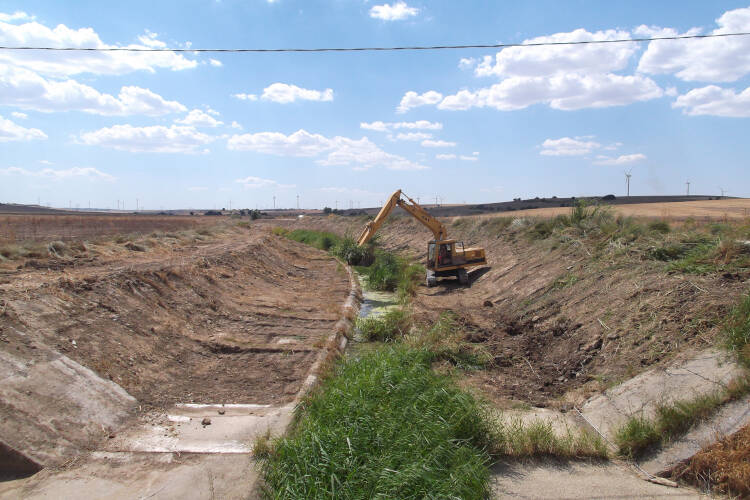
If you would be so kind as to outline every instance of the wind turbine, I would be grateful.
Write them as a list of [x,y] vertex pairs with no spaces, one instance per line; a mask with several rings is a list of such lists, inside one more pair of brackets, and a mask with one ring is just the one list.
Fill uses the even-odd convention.
[[687,179],[686,184],[687,187],[686,194],[688,197],[690,194],[690,189],[689,191],[690,185],[690,181],[688,180]]
[[627,189],[627,195],[629,198],[630,179],[632,175],[631,173],[632,171],[632,167],[630,170],[625,172],[626,181]]
[[728,191],[721,187],[719,187],[719,188],[721,192],[721,197],[722,199],[726,196],[725,195],[727,192]]

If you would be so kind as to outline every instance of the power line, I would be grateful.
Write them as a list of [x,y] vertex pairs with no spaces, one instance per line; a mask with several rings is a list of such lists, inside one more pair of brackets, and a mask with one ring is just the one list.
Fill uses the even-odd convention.
[[245,53],[322,52],[354,52],[377,51],[417,51],[436,50],[487,49],[522,47],[555,46],[643,42],[667,40],[699,39],[725,37],[749,36],[750,32],[738,32],[700,35],[689,35],[601,40],[517,43],[483,44],[449,45],[419,46],[363,47],[334,47],[312,48],[167,48],[145,47],[62,47],[0,46],[0,50],[24,50],[102,52],[168,52],[201,53]]

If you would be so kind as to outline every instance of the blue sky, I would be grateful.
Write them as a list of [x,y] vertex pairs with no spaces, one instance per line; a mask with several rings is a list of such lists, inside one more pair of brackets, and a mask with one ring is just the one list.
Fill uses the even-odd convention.
[[[0,50],[0,201],[114,208],[121,199],[127,208],[189,208],[260,207],[294,207],[298,196],[303,208],[374,206],[397,187],[425,202],[438,196],[444,203],[501,201],[517,197],[625,194],[624,170],[632,171],[631,194],[682,194],[689,179],[692,194],[717,195],[721,186],[734,196],[750,196],[750,36],[718,39],[556,47],[370,53],[256,54],[14,52]],[[179,48],[383,46],[583,40],[750,31],[749,1],[563,1],[507,2],[304,0],[183,0],[179,2],[23,1],[0,1],[0,46],[126,46]]]

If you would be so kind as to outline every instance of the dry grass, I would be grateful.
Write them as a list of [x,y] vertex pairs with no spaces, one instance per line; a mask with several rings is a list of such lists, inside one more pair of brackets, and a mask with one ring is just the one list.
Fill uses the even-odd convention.
[[672,472],[672,478],[682,480],[693,484],[699,487],[723,493],[732,497],[750,498],[750,426],[746,426],[733,435],[724,438],[715,444],[703,449],[687,461],[677,466]]

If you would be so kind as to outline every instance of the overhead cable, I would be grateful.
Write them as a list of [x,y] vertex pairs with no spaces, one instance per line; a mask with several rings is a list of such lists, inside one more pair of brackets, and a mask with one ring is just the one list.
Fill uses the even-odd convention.
[[666,40],[677,40],[748,36],[750,32],[739,32],[698,35],[684,35],[603,40],[591,40],[548,42],[511,43],[484,44],[448,45],[420,46],[362,47],[332,47],[310,48],[177,48],[155,47],[57,47],[35,46],[0,46],[0,50],[9,50],[30,51],[34,50],[47,51],[104,52],[174,52],[197,53],[274,53],[295,52],[299,53],[316,52],[356,52],[379,51],[419,51],[442,50],[479,49],[495,49],[517,47],[561,46],[661,41]]

